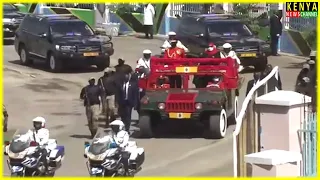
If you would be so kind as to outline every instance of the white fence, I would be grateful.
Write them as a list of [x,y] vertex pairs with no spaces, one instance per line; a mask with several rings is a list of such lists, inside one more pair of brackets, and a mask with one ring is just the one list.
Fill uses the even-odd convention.
[[251,100],[257,89],[267,83],[268,79],[269,80],[278,73],[279,69],[277,65],[265,78],[260,81],[255,85],[254,85],[245,98],[241,108],[241,110],[239,114],[236,119],[236,127],[234,132],[233,133],[233,163],[234,173],[234,177],[237,177],[238,175],[238,171],[237,173],[238,167],[237,169],[238,165],[237,158],[238,160],[237,149],[237,136],[239,135],[241,128],[242,122],[248,106],[250,100]]

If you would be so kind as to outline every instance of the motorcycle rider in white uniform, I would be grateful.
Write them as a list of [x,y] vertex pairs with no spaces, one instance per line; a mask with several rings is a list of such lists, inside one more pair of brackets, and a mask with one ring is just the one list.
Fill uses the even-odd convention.
[[129,136],[128,132],[124,130],[125,128],[125,127],[124,123],[120,120],[114,120],[114,121],[110,123],[111,130],[111,134],[110,134],[112,141],[116,143],[121,149],[122,151],[122,155],[124,167],[127,173],[129,173],[129,162],[130,152],[126,150],[129,144]]
[[223,44],[223,49],[220,53],[220,57],[223,58],[232,57],[230,58],[235,59],[239,66],[238,71],[239,72],[240,72],[244,69],[242,65],[241,66],[241,62],[240,60],[237,56],[235,52],[235,51],[232,50],[232,45],[230,43],[227,43]]
[[46,146],[48,144],[49,140],[49,130],[45,128],[45,124],[46,122],[45,118],[38,116],[32,120],[33,122],[34,129],[32,129],[28,130],[27,134],[31,140],[35,141],[39,146],[41,149],[38,151],[43,154],[41,159],[44,164],[45,169],[46,171],[48,166],[46,157],[47,158],[49,151]]
[[[170,40],[176,39],[176,33],[174,32],[169,32],[168,34],[168,38],[161,47],[162,48],[162,52],[166,51],[164,50],[171,47]],[[184,49],[185,52],[188,52],[188,48],[184,46],[181,42],[181,41],[178,40],[176,46],[180,48]]]
[[[140,68],[143,67],[148,70],[150,70],[150,61],[152,52],[149,50],[147,49],[143,51],[143,57],[138,60],[136,68]],[[141,74],[140,78],[143,78],[145,75],[146,74]]]

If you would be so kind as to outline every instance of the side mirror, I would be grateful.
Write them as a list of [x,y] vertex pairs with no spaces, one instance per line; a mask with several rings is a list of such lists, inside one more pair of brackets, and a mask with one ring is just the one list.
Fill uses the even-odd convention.
[[91,145],[90,144],[88,141],[87,141],[85,141],[84,144],[85,148]]

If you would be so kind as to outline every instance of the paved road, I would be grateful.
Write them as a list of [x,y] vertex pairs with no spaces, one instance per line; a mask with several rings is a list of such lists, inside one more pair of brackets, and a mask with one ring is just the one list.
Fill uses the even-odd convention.
[[[36,116],[44,116],[47,120],[47,126],[51,131],[51,136],[57,139],[59,143],[66,146],[66,156],[62,168],[57,172],[56,176],[86,176],[88,175],[83,156],[83,143],[87,140],[89,133],[86,124],[86,120],[82,103],[78,100],[80,88],[86,84],[88,78],[92,76],[99,77],[103,72],[96,72],[94,68],[82,70],[73,70],[69,72],[61,74],[53,74],[48,72],[41,66],[32,67],[32,68],[22,66],[18,64],[18,57],[12,45],[6,45],[4,49],[4,85],[5,103],[8,109],[10,117],[9,128],[13,129],[31,127],[31,119]],[[207,140],[200,137],[196,132],[194,136],[186,137],[182,135],[169,138],[136,139],[139,145],[145,148],[146,152],[146,160],[141,171],[137,176],[232,176],[232,147],[231,132],[234,127],[230,127],[228,135],[224,140]],[[134,65],[137,59],[140,58],[142,51],[147,48],[154,52],[159,52],[159,48],[162,43],[160,40],[152,40],[138,39],[134,37],[118,37],[113,40],[116,51],[112,58],[112,64],[117,64],[117,57],[122,57],[127,60],[127,64]],[[271,64],[280,66],[284,89],[292,90],[295,78],[298,73],[301,60],[285,56],[281,57],[273,57],[269,60]],[[246,79],[244,87],[241,90],[240,102],[242,103],[246,87],[247,80],[252,78],[252,74],[248,73],[243,75]],[[183,131],[193,132],[195,127],[186,127]],[[133,111],[133,119],[137,119],[137,113]],[[5,164],[5,174],[9,173]]]

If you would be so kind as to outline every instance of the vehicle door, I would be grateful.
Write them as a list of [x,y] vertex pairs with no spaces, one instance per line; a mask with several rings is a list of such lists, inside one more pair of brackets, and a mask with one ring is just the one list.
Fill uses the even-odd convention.
[[24,18],[24,19],[20,25],[16,32],[15,42],[16,48],[20,42],[25,44],[26,47],[29,52],[30,47],[29,38],[30,40],[30,35],[29,31],[32,30],[29,28],[33,26],[32,25],[30,21],[31,18],[28,16]]
[[39,32],[39,27],[38,29],[39,23],[39,19],[35,17],[29,19],[31,20],[29,21],[30,25],[28,33],[29,34],[28,41],[28,48],[27,46],[30,55],[34,57],[39,58],[39,46],[37,41]]
[[38,57],[40,61],[41,60],[45,60],[46,58],[46,50],[47,44],[48,26],[45,19],[41,18],[34,18],[34,24],[35,24],[37,28],[33,31],[33,42],[32,48],[33,46],[33,51],[34,55]]
[[190,46],[190,40],[189,38],[191,34],[190,33],[189,28],[190,28],[188,24],[190,23],[188,22],[194,18],[186,17],[181,19],[178,27],[176,32],[177,36],[177,39],[185,46],[190,50],[188,51],[191,51]]
[[45,19],[40,19],[38,29],[38,35],[36,41],[38,47],[37,54],[42,58],[46,59],[48,50],[50,47],[51,43],[49,41],[49,24],[47,20]]
[[189,23],[189,30],[191,33],[190,37],[189,38],[191,49],[194,51],[192,52],[198,55],[204,52],[204,50],[208,45],[206,33],[206,27],[204,24],[204,23],[194,20],[190,22]]

